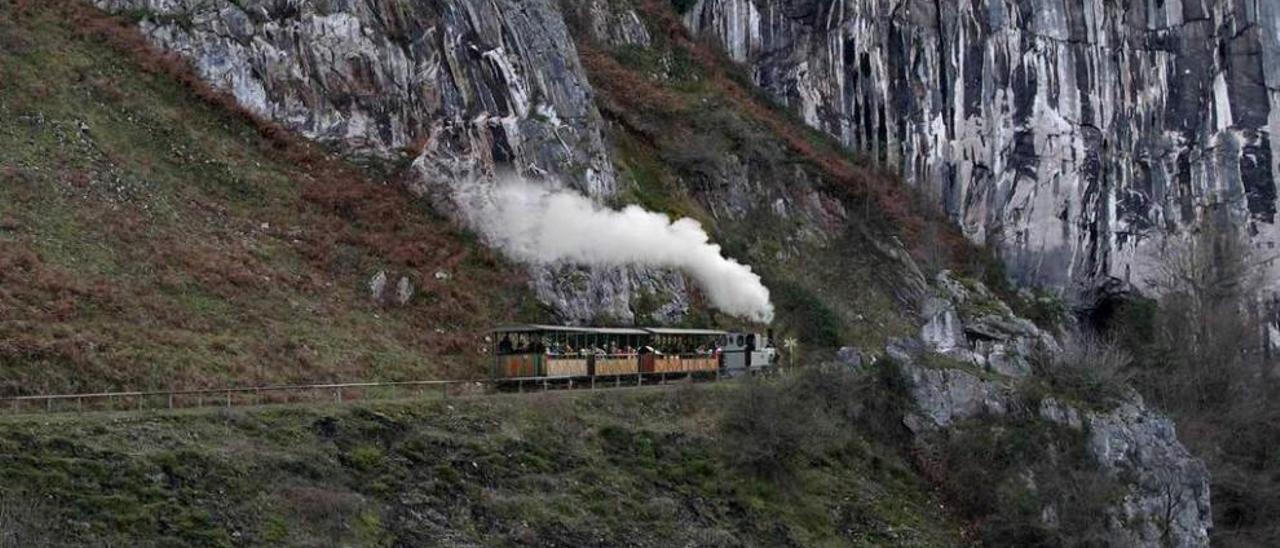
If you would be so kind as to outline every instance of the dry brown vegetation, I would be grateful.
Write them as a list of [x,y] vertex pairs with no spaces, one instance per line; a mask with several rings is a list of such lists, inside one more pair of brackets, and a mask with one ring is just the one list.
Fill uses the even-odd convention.
[[[66,0],[32,3],[0,0],[0,42],[7,51],[0,64],[0,170],[0,383],[8,393],[145,388],[383,378],[461,377],[480,374],[484,331],[490,323],[512,317],[526,299],[522,274],[433,214],[394,181],[383,181],[237,106],[232,99],[206,85],[182,59],[153,50],[130,22],[105,15],[82,2]],[[368,295],[368,279],[379,270],[411,280],[416,296],[405,306],[377,303]]]

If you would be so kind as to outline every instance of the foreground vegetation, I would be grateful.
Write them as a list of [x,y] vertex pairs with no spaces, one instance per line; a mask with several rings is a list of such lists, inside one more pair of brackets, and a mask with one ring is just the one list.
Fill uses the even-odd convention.
[[[835,392],[812,392],[816,378],[802,375],[787,380],[660,388],[391,403],[357,406],[8,419],[0,423],[0,508],[8,540],[17,546],[44,542],[79,545],[338,545],[527,544],[575,546],[616,545],[950,545],[962,542],[962,530],[896,448],[878,441],[887,404],[872,405]],[[846,386],[868,386],[848,376]]]

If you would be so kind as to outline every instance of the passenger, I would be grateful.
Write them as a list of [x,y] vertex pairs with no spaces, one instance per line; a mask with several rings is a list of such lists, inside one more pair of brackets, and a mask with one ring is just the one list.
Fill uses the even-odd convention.
[[514,350],[512,342],[509,335],[504,335],[503,339],[499,342],[498,349],[498,354],[503,355],[507,354],[511,354]]

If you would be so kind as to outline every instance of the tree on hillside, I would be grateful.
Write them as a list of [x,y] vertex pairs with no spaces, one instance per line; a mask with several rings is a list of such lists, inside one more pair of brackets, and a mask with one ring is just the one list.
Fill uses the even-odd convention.
[[1153,319],[1153,345],[1147,349],[1148,384],[1161,405],[1196,412],[1218,408],[1256,388],[1265,371],[1264,316],[1260,313],[1262,280],[1261,263],[1252,251],[1247,240],[1235,230],[1210,221],[1195,235],[1167,246],[1149,282],[1158,296],[1158,312]]
[[1231,544],[1277,545],[1280,541],[1280,527],[1273,520],[1280,512],[1280,450],[1274,446],[1280,435],[1280,387],[1266,335],[1269,302],[1263,298],[1264,267],[1271,258],[1258,256],[1238,230],[1224,223],[1207,222],[1195,235],[1168,246],[1150,281],[1157,300],[1142,313],[1130,315],[1118,334],[1135,358],[1135,385],[1147,398],[1171,414],[1178,422],[1180,438],[1209,465],[1213,478],[1213,503],[1215,514],[1215,540]]

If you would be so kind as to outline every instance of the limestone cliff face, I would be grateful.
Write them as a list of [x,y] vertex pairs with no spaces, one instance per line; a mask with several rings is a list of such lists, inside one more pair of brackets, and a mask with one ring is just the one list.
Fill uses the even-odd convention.
[[757,83],[811,125],[833,135],[849,147],[894,167],[934,196],[974,240],[999,244],[1012,273],[1025,283],[1086,289],[1113,277],[1142,286],[1147,266],[1167,236],[1179,236],[1210,215],[1218,215],[1252,236],[1257,246],[1270,249],[1280,235],[1275,224],[1280,153],[1271,136],[1280,130],[1280,3],[1269,0],[833,0],[699,0],[684,16],[691,30],[718,39],[730,55],[749,66]]
[[[395,161],[408,151],[418,177],[410,182],[414,190],[438,202],[448,203],[451,185],[511,173],[533,178],[555,177],[596,198],[607,198],[617,191],[613,165],[602,135],[602,121],[559,4],[554,0],[312,0],[95,0],[99,6],[110,11],[140,15],[142,29],[155,44],[188,58],[206,81],[234,95],[239,104],[258,115],[353,154]],[[532,289],[568,321],[629,321],[633,316],[632,303],[643,295],[656,295],[664,301],[658,319],[676,320],[689,308],[684,280],[672,272],[641,269],[595,269],[566,266],[531,269]],[[609,10],[606,3],[596,2],[590,14],[601,37],[612,41],[644,44],[649,35],[634,13]]]
[[429,183],[488,175],[503,169],[534,176],[557,175],[594,196],[614,192],[613,170],[601,136],[599,115],[564,22],[553,0],[518,2],[511,0],[409,2],[386,0],[272,1],[186,0],[97,0],[100,6],[118,12],[144,13],[142,28],[156,43],[190,59],[204,78],[232,94],[243,107],[314,139],[339,145],[358,153],[390,158],[411,147]]

